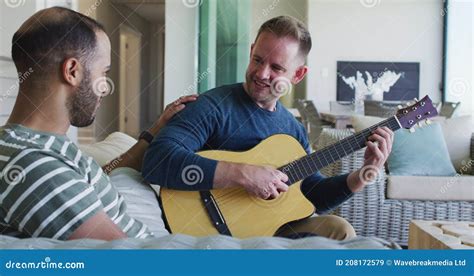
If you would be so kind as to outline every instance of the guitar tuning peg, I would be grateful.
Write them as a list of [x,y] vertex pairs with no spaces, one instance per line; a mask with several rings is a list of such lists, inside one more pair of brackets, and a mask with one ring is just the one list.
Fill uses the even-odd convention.
[[397,107],[399,110],[403,108],[403,106],[402,105],[398,105]]
[[409,129],[410,133],[414,133],[415,132],[415,128],[413,127]]
[[422,128],[420,127],[422,127],[422,123],[420,122],[417,123],[418,127]]
[[414,101],[417,102],[418,102],[418,100],[415,96]]
[[428,126],[429,125],[433,122],[429,119],[426,119],[425,122]]

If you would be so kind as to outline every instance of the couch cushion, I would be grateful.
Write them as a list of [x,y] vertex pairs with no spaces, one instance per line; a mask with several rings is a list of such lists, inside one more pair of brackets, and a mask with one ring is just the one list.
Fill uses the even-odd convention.
[[72,248],[79,249],[401,249],[397,244],[373,237],[358,237],[343,241],[332,240],[324,237],[310,237],[294,240],[286,238],[274,237],[261,237],[245,239],[240,239],[222,235],[203,237],[196,237],[179,234],[174,234],[156,238],[148,238],[144,239],[130,238],[112,241],[106,241],[91,239],[82,239],[65,241],[43,238],[36,238],[20,239],[4,235],[0,235],[0,248],[5,249],[68,249]]
[[474,176],[461,176],[459,174],[453,177],[414,176],[396,176],[392,175],[388,176],[387,187],[387,198],[391,199],[406,200],[439,200],[446,201],[450,200],[467,201],[474,201]]
[[415,175],[438,176],[451,176],[456,173],[450,159],[448,150],[443,136],[441,127],[439,123],[434,123],[419,129],[414,133],[410,133],[408,130],[402,129],[395,132],[394,140],[391,154],[388,159],[388,167],[390,174],[397,175]]
[[79,145],[79,148],[88,155],[92,157],[100,166],[104,166],[108,162],[118,157],[125,152],[137,142],[137,140],[126,134],[119,132],[114,132],[108,136],[102,141],[89,145]]
[[470,159],[471,134],[473,133],[472,125],[473,125],[472,119],[473,120],[472,116],[461,116],[448,119],[442,122],[440,122],[448,149],[449,154],[452,162],[457,172],[466,173],[467,169],[463,168]]
[[[117,188],[118,192],[123,196],[127,207],[127,213],[133,218],[143,223],[148,227],[150,231],[154,233],[155,237],[161,237],[169,234],[165,227],[162,217],[162,212],[155,194],[155,191],[149,185],[144,182],[140,172],[128,167],[121,167],[113,170],[110,174],[110,180],[112,185]],[[155,187],[159,193],[159,186]]]

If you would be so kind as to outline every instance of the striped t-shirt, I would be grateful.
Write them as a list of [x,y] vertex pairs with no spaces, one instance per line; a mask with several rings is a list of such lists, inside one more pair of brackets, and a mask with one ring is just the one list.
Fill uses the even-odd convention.
[[130,217],[126,212],[126,205],[123,198],[111,183],[109,178],[92,158],[83,154],[67,137],[33,130],[16,124],[10,124],[0,128],[0,234],[21,237],[47,237],[63,240],[67,239],[79,226],[101,210],[105,211],[112,221],[130,237],[144,238],[153,235],[144,224]]

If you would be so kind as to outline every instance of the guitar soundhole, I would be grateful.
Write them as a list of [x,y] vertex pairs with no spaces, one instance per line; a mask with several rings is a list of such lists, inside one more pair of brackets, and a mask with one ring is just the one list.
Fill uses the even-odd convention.
[[267,207],[279,204],[281,203],[280,201],[284,199],[288,194],[289,190],[288,192],[280,193],[280,195],[276,198],[263,199],[255,196],[251,196],[250,198],[256,203],[262,206],[266,206]]
[[268,199],[263,199],[264,201],[269,202],[273,201],[274,200],[279,199],[277,198],[266,198]]
[[279,196],[275,198],[272,198],[262,199],[268,202],[270,202],[276,200],[277,200],[285,194],[283,193],[279,193]]

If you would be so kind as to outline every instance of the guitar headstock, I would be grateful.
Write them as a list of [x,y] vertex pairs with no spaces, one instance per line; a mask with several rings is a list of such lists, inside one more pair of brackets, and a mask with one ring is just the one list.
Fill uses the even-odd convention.
[[436,116],[438,113],[436,109],[433,105],[431,100],[427,95],[425,97],[411,105],[405,108],[399,109],[396,115],[402,127],[406,129],[411,129],[418,123],[429,118]]

